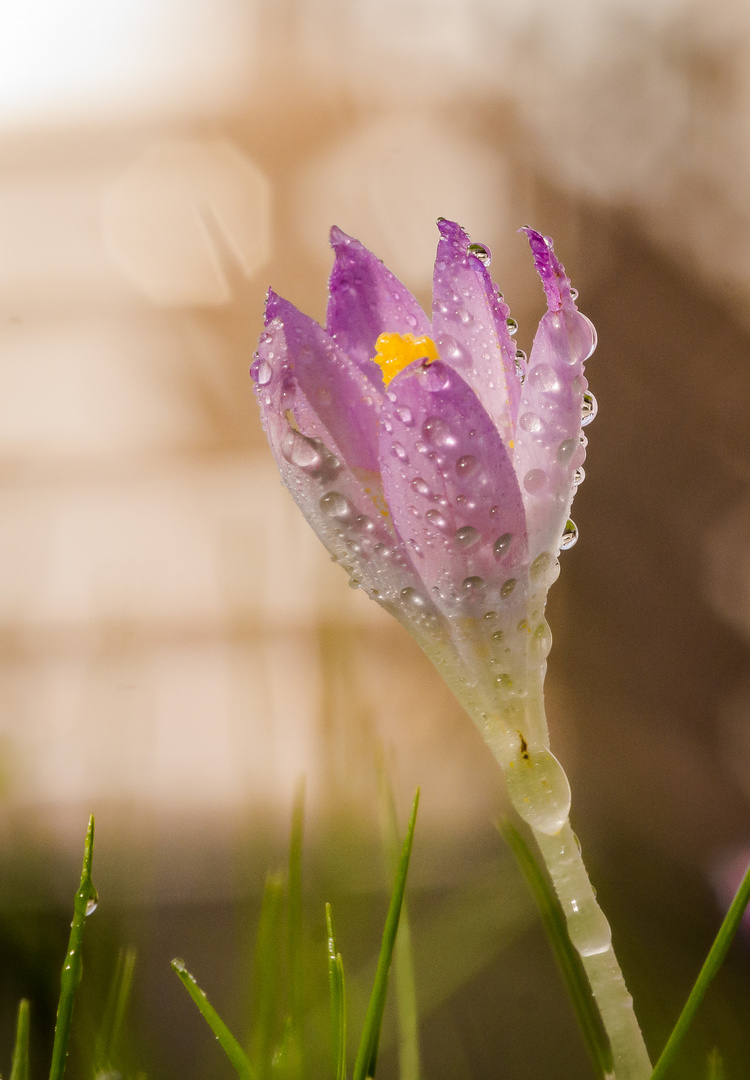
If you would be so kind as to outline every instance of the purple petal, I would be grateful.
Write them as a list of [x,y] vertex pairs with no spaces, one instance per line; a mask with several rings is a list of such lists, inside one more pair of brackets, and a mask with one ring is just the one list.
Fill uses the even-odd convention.
[[378,470],[378,440],[377,431],[381,391],[373,385],[347,354],[315,321],[302,313],[290,303],[269,290],[265,317],[267,327],[273,321],[286,358],[286,363],[300,389],[314,411],[341,450],[349,467],[374,471]]
[[475,392],[507,442],[513,437],[521,386],[515,363],[516,350],[508,329],[509,308],[500,298],[487,270],[479,258],[469,252],[469,236],[456,224],[441,218],[438,223],[441,236],[438,246],[433,285],[433,334],[443,359],[458,371]]
[[417,301],[380,260],[359,242],[334,226],[331,230],[331,242],[335,255],[329,286],[330,295],[326,321],[327,331],[349,355],[380,385],[380,370],[370,362],[376,353],[375,343],[381,333],[390,332],[419,336],[431,334],[430,323]]
[[384,491],[394,525],[424,583],[426,596],[435,596],[438,607],[446,614],[480,614],[501,601],[501,589],[510,579],[523,577],[527,569],[527,538],[523,505],[511,457],[492,421],[467,383],[447,365],[439,361],[430,365],[413,364],[393,380],[383,404],[381,435],[381,471]]
[[580,442],[582,399],[587,386],[582,367],[595,346],[593,327],[577,310],[565,272],[548,243],[539,233],[526,228],[536,265],[547,294],[548,309],[537,330],[522,391],[515,444],[515,461],[523,495],[532,547],[531,559],[545,551],[556,556],[574,492],[574,471],[584,461],[585,453]]
[[[364,466],[362,453],[356,461],[347,428],[345,400],[356,386],[367,388],[367,380],[321,328],[276,295],[270,294],[266,314],[267,322],[252,369],[263,422],[275,460],[283,480],[308,521],[333,557],[343,566],[353,580],[410,627],[418,638],[425,620],[440,621],[431,603],[410,604],[410,598],[420,595],[421,582],[395,535],[383,495],[379,473]],[[367,409],[371,409],[371,427],[377,422],[375,403],[357,414],[361,431]]]

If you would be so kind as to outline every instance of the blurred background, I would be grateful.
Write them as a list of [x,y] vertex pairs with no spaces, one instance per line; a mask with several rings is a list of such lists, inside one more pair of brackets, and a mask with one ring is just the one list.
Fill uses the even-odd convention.
[[[583,1077],[588,1066],[528,901],[491,823],[505,810],[501,777],[481,740],[411,640],[333,566],[278,481],[247,378],[268,285],[317,318],[324,317],[332,222],[361,239],[428,305],[438,214],[456,219],[493,250],[492,272],[520,324],[518,344],[528,351],[545,303],[519,225],[550,233],[600,337],[588,374],[600,406],[574,516],[581,532],[548,605],[554,640],[547,691],[553,746],[573,781],[573,824],[581,837],[654,1051],[669,1029],[750,850],[750,8],[739,0],[570,0],[148,0],[9,0],[0,11],[0,904],[6,1028],[17,993],[36,993],[42,1027],[57,977],[37,974],[62,940],[89,809],[97,813],[96,879],[102,898],[91,949],[130,939],[140,945],[139,1029],[149,1031],[143,1066],[162,1076],[225,1075],[167,964],[181,952],[219,1003],[232,1001],[238,910],[257,904],[267,864],[282,858],[295,788],[305,776],[311,933],[323,941],[321,894],[340,896],[350,923],[343,951],[376,949],[386,875],[377,848],[377,760],[385,756],[404,817],[416,784],[423,788],[413,880],[415,924],[465,895],[473,943],[450,953],[453,930],[423,946],[425,1076]],[[740,942],[705,1008],[696,1047],[718,1044],[749,1061],[750,955]]]

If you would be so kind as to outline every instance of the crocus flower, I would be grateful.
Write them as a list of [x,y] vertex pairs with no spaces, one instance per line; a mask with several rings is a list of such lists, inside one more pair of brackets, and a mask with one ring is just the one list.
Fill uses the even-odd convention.
[[409,292],[366,247],[334,226],[330,238],[335,255],[325,329],[270,290],[262,335],[252,369],[265,430],[282,478],[322,542],[358,586],[399,619],[429,655],[478,724],[504,768],[539,757],[541,785],[552,786],[540,686],[551,639],[544,613],[547,590],[558,573],[557,553],[577,538],[568,514],[586,452],[581,428],[594,415],[595,403],[587,388],[582,366],[595,347],[594,327],[576,310],[575,295],[548,238],[524,228],[549,306],[539,325],[529,361],[513,342],[516,325],[488,273],[489,253],[454,223],[440,218],[431,322]]

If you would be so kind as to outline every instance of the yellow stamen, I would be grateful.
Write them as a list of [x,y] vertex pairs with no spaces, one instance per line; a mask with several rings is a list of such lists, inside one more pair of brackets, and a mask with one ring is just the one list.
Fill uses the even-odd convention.
[[385,386],[406,367],[414,361],[420,359],[430,362],[440,359],[436,345],[427,335],[416,338],[411,333],[401,334],[393,332],[380,334],[376,342],[377,355],[372,358],[381,368]]

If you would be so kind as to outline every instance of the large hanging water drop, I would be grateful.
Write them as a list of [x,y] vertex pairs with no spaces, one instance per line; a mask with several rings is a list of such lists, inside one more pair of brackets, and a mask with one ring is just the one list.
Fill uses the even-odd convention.
[[570,787],[564,770],[552,753],[544,747],[530,749],[520,735],[521,751],[504,769],[508,795],[517,812],[533,829],[548,835],[554,835],[563,827],[569,814],[571,798]]
[[568,550],[575,545],[579,537],[578,529],[572,519],[568,519],[563,531],[560,543],[560,550]]
[[472,255],[478,259],[486,268],[491,264],[491,252],[485,245],[478,243],[470,243],[467,250],[467,254]]
[[581,417],[581,426],[584,427],[589,425],[596,417],[598,410],[598,404],[593,394],[589,390],[583,393]]

